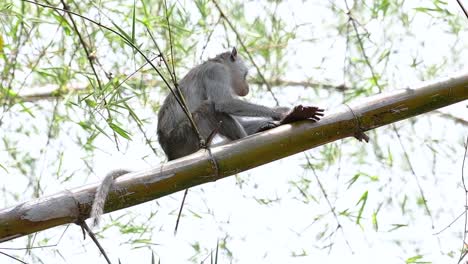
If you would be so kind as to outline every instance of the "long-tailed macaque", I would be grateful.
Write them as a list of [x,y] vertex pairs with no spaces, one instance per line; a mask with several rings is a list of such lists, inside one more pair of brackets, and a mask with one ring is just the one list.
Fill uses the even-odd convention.
[[[292,112],[297,116],[297,106],[291,113],[289,108],[283,107],[271,108],[247,102],[237,97],[247,95],[249,91],[249,86],[246,80],[248,70],[235,48],[230,52],[222,53],[194,68],[181,80],[179,86],[191,113],[202,137],[206,140],[214,130],[226,139],[233,140],[239,139],[251,134],[283,124],[280,120],[290,116]],[[200,148],[199,139],[182,109],[173,94],[169,94],[165,100],[159,112],[157,133],[159,142],[170,161],[171,160],[193,153]],[[324,111],[315,107],[300,107],[307,109],[308,116],[300,119],[311,119],[317,122]],[[262,117],[253,119],[242,119],[242,117]]]
[[[222,53],[191,69],[185,77],[180,81],[179,86],[188,108],[203,139],[207,139],[215,132],[229,140],[234,140],[284,124],[306,119],[318,121],[323,114],[323,110],[316,107],[305,107],[301,105],[295,107],[291,110],[285,107],[270,108],[244,101],[238,98],[248,94],[249,86],[246,80],[248,70],[235,48],[230,52]],[[200,148],[200,140],[188,118],[172,93],[166,98],[158,114],[158,125],[157,130],[158,140],[169,160],[176,159],[195,152]],[[94,219],[94,223],[97,224],[102,213],[106,197],[115,178],[127,173],[129,171],[120,170],[108,173],[96,193],[91,215]],[[255,117],[252,119],[243,119],[246,117]]]

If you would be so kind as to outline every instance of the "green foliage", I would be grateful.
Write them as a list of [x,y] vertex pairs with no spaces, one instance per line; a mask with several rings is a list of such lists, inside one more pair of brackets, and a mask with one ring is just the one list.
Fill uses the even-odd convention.
[[[100,1],[67,1],[70,10],[85,17],[65,15],[59,0],[51,4],[56,9],[39,5],[47,2],[5,1],[0,4],[0,187],[4,207],[100,179],[102,172],[128,165],[115,162],[111,154],[119,152],[129,160],[142,161],[135,169],[162,163],[164,158],[158,145],[155,130],[156,113],[169,89],[163,78],[174,88],[170,72],[173,65],[178,82],[194,65],[236,45],[248,65],[253,100],[266,105],[275,105],[267,88],[286,106],[302,103],[324,106],[330,113],[341,103],[402,87],[421,80],[430,80],[466,68],[466,50],[467,20],[446,1],[406,1],[402,0],[348,1],[349,11],[344,1],[217,1],[225,14],[224,18],[211,0],[178,1],[132,0],[124,1],[104,0]],[[461,125],[464,115],[449,114],[443,117],[434,116],[397,124],[411,160],[406,161],[392,129],[383,128],[371,133],[371,143],[363,144],[353,139],[327,144],[302,155],[272,164],[268,172],[252,172],[252,179],[243,174],[237,177],[238,185],[227,180],[197,188],[187,206],[183,223],[193,234],[181,238],[172,236],[173,214],[179,207],[179,197],[175,195],[142,208],[127,210],[105,227],[100,237],[111,237],[111,243],[129,246],[128,253],[144,247],[158,255],[200,263],[209,257],[218,263],[275,262],[290,262],[291,258],[315,259],[318,251],[331,251],[330,255],[360,256],[374,254],[357,246],[350,250],[340,244],[355,244],[359,235],[365,235],[373,245],[396,245],[399,249],[391,252],[397,260],[406,259],[406,263],[424,263],[423,259],[441,263],[457,260],[458,229],[444,234],[444,248],[435,250],[425,241],[427,237],[408,237],[412,230],[423,228],[426,235],[434,232],[425,222],[435,222],[437,227],[443,225],[463,204],[442,205],[438,202],[460,191],[458,165],[467,125]],[[31,246],[50,244],[55,233],[41,232]],[[427,201],[422,198],[413,175],[408,170],[408,162],[414,167]],[[254,260],[245,255],[245,246],[261,257]],[[100,257],[86,246],[86,253],[93,262]],[[32,262],[51,262],[45,254]],[[60,244],[54,248],[59,251],[76,245]],[[424,206],[430,206],[436,214],[428,216]],[[280,260],[275,258],[286,249],[288,256]],[[258,233],[267,238],[249,242]],[[283,230],[292,232],[284,244]],[[151,215],[148,219],[138,219],[148,210]],[[418,252],[422,249],[433,254],[423,256]],[[74,242],[82,238],[69,232]],[[225,203],[233,202],[227,215]],[[440,262],[437,253],[447,251]],[[270,85],[262,84],[261,74]],[[175,249],[181,256],[170,255]],[[163,57],[171,67],[165,68]],[[280,227],[277,219],[285,219]]]
[[360,198],[356,205],[361,205],[359,209],[358,214],[356,220],[356,224],[361,225],[361,222],[362,216],[365,206],[367,202],[368,196],[368,191],[365,191]]
[[418,255],[411,257],[407,259],[406,259],[405,263],[415,263],[422,264],[427,263],[431,263],[433,262],[422,261],[422,260],[424,256],[422,255]]

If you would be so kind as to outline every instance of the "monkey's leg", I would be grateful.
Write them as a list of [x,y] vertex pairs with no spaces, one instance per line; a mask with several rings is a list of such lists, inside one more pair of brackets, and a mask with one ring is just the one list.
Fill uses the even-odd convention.
[[169,160],[173,160],[190,154],[196,152],[199,148],[199,140],[192,127],[188,121],[183,121],[173,130],[168,134],[164,134],[160,135],[160,141],[161,145]]
[[242,119],[238,118],[239,123],[241,124],[248,135],[251,135],[255,133],[273,128],[278,126],[280,122],[276,121],[275,121],[271,118],[264,118],[246,119]]
[[215,110],[215,106],[213,102],[209,101],[205,101],[193,114],[196,123],[203,137],[207,138],[213,131],[218,130],[219,133],[224,136],[231,140],[239,139],[247,136],[247,134],[243,127],[235,118],[230,115],[223,112],[218,112]]
[[232,116],[228,114],[224,113],[216,113],[216,118],[218,122],[222,122],[219,129],[219,133],[231,140],[235,140],[246,137],[248,135],[243,126]]
[[[166,132],[158,132],[159,140],[160,143],[169,160],[177,159],[195,152],[200,148],[199,138],[188,119],[183,119],[173,130]],[[192,115],[202,138],[206,140],[209,135],[214,131],[218,123],[215,117],[214,107],[212,103],[208,101],[201,104],[196,110],[192,112]]]
[[214,108],[214,104],[209,101],[204,101],[192,114],[199,131],[205,140],[220,124],[216,118],[216,114]]

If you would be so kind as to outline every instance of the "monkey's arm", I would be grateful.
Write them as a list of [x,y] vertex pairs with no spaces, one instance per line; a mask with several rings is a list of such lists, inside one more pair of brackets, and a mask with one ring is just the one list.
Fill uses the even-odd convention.
[[254,104],[234,98],[227,100],[219,101],[217,102],[214,100],[215,109],[216,111],[238,116],[257,117],[269,117],[275,120],[280,120],[284,115],[283,113],[267,107],[260,105]]
[[279,121],[285,115],[284,111],[270,108],[264,106],[251,103],[235,98],[233,95],[235,88],[231,86],[241,81],[232,81],[231,78],[237,77],[232,74],[224,67],[221,65],[212,65],[207,71],[206,77],[203,80],[208,100],[213,103],[216,111],[222,113],[239,116],[260,117],[269,117]]

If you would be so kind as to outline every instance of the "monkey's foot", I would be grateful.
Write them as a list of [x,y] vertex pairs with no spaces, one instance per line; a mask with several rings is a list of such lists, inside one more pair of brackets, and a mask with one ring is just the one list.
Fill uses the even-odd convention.
[[323,111],[324,113],[324,110],[317,107],[310,106],[306,106],[298,105],[293,108],[280,122],[280,124],[286,124],[298,121],[305,120],[311,120],[315,122],[319,121],[322,116],[324,116]]
[[280,124],[281,126],[280,122],[276,121],[268,121],[261,125],[260,127],[256,132],[256,133],[265,131],[279,126]]

